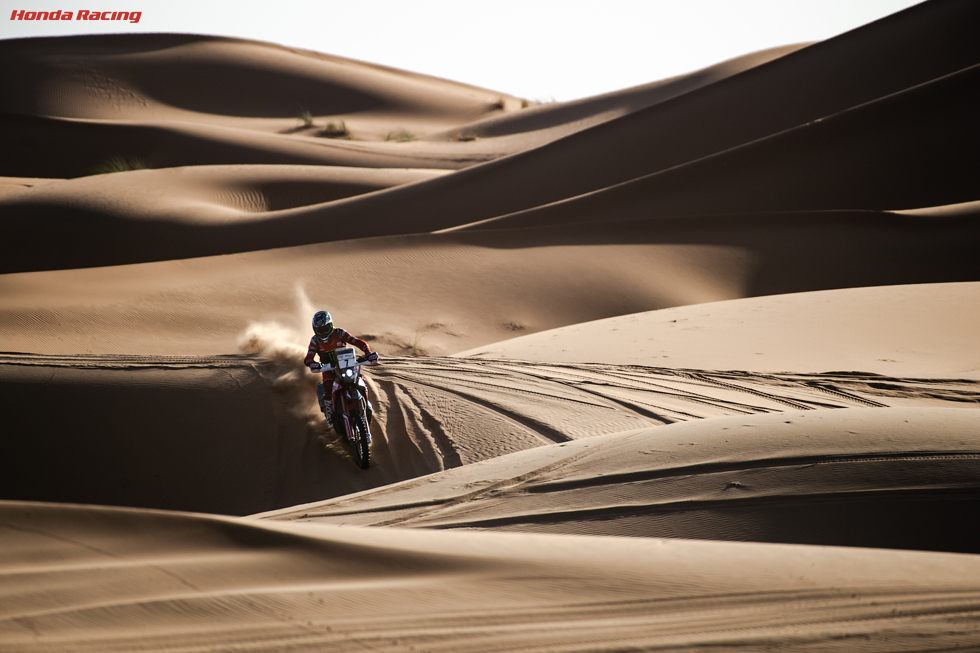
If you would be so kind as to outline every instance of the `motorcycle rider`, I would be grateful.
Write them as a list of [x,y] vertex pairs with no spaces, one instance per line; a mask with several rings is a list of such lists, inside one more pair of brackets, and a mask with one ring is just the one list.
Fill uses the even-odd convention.
[[[348,344],[360,349],[365,355],[372,355],[370,347],[364,340],[355,337],[343,330],[334,327],[332,316],[327,311],[317,311],[313,317],[312,323],[314,334],[310,342],[308,352],[303,362],[313,372],[322,372],[322,390],[318,386],[318,397],[321,409],[325,415],[329,426],[333,428],[332,415],[332,389],[335,378],[335,374],[331,366],[325,362],[327,357],[331,352]],[[373,358],[368,362],[375,362],[378,354],[373,354]],[[314,357],[320,355],[320,362],[315,362]],[[371,411],[371,405],[369,401],[369,416]]]

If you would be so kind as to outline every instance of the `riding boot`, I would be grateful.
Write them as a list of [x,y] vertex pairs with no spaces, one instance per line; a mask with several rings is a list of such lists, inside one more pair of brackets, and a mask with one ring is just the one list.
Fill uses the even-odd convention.
[[316,392],[318,400],[319,407],[321,412],[325,412],[325,398],[324,387],[322,383],[318,383],[316,387]]

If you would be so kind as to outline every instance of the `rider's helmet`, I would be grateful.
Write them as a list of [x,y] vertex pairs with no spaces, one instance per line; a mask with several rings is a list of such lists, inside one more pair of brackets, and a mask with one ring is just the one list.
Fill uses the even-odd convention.
[[333,320],[330,314],[325,311],[318,311],[314,316],[312,321],[313,329],[316,335],[320,340],[324,340],[328,339],[334,330]]

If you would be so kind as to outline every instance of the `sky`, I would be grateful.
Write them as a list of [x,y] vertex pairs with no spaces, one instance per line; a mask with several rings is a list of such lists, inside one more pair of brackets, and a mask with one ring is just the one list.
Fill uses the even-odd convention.
[[[750,52],[787,44],[823,40],[917,4],[919,0],[495,0],[486,3],[461,0],[314,0],[305,3],[239,0],[0,0],[0,39],[105,32],[177,32],[221,35],[268,41],[442,77],[537,101],[566,101],[635,86],[696,70]],[[79,11],[141,11],[139,22],[9,20],[15,11]]]

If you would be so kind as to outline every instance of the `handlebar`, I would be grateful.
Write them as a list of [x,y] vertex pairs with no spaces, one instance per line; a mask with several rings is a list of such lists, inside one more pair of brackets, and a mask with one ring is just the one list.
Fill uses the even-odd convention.
[[[377,352],[372,352],[355,359],[358,364],[365,364],[370,365],[375,364],[379,361],[379,356]],[[310,370],[313,372],[320,372],[327,369],[337,369],[332,365],[315,362],[310,365]]]

